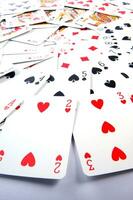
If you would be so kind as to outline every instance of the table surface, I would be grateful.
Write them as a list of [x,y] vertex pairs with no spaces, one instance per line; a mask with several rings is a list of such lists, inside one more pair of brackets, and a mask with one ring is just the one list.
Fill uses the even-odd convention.
[[83,174],[77,153],[74,141],[72,141],[67,171],[67,175],[63,179],[59,180],[37,179],[20,177],[16,177],[0,175],[0,200],[48,200],[104,200],[133,200],[133,170],[123,171],[123,172],[105,175],[93,177],[88,177]]

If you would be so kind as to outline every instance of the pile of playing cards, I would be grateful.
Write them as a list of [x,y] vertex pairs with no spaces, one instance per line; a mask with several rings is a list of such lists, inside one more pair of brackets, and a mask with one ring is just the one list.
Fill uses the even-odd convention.
[[87,176],[100,175],[125,170],[132,169],[133,165],[133,120],[132,116],[133,110],[133,91],[132,87],[133,81],[133,4],[132,0],[17,0],[0,0],[0,100],[0,174],[40,178],[62,179],[66,174],[68,161],[72,134],[73,134],[83,171]]

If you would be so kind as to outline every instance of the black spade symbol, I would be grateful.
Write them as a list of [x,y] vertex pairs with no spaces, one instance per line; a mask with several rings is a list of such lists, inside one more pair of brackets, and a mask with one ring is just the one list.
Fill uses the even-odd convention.
[[31,83],[33,83],[35,81],[35,77],[34,76],[30,76],[32,77],[29,77],[24,80],[26,83],[26,84]]
[[108,58],[112,61],[114,61],[118,60],[118,56],[112,55],[113,56],[108,56]]
[[90,89],[90,94],[94,94],[94,90]]
[[120,49],[119,46],[115,45],[114,45],[109,48]]
[[13,78],[15,76],[15,72],[13,71],[11,72],[10,72],[4,75],[6,78]]
[[65,96],[63,92],[59,91],[55,93],[54,96]]
[[94,67],[92,69],[92,73],[95,74],[100,74],[102,71],[100,68]]
[[115,88],[116,86],[116,84],[114,80],[108,80],[104,83],[105,85],[106,86],[111,88]]
[[108,34],[113,33],[113,30],[109,29],[108,29],[104,32],[106,33],[110,33]]
[[126,2],[122,2],[123,5],[130,5],[130,3]]
[[68,80],[74,82],[79,80],[79,77],[75,74],[74,74],[70,76]]
[[129,62],[129,67],[133,68],[133,62],[131,62],[130,64]]
[[126,73],[122,72],[121,75],[123,75],[124,78],[129,78],[129,77]]
[[131,27],[131,24],[129,23],[124,23],[124,26],[129,27]]
[[116,26],[115,29],[118,30],[122,30],[124,29],[120,26]]
[[51,75],[50,76],[47,80],[48,83],[52,82],[56,79]]
[[131,37],[127,36],[125,36],[121,39],[124,40],[131,40]]

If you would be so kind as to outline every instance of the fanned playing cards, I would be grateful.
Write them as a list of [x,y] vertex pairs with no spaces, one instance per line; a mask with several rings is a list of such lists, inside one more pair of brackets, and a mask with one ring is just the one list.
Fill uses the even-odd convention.
[[132,88],[133,80],[133,2],[130,0],[62,0],[21,0],[17,1],[13,0],[0,1],[0,108],[0,174],[27,177],[53,179],[62,179],[67,173],[67,168],[72,135],[75,141],[76,146],[83,173],[88,176],[94,176],[123,171],[128,170],[133,168],[133,121],[132,117],[133,109],[133,92]]

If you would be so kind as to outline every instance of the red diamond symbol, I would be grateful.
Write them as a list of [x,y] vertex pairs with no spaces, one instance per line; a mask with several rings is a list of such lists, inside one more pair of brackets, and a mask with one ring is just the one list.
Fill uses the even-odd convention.
[[100,37],[96,35],[94,35],[90,38],[93,39],[98,39]]
[[89,59],[86,55],[85,57],[81,57],[79,58],[83,61],[89,61]]
[[98,48],[97,47],[93,46],[92,46],[88,48],[91,50],[94,51]]
[[70,64],[68,63],[63,63],[61,66],[61,67],[66,68],[68,68]]

